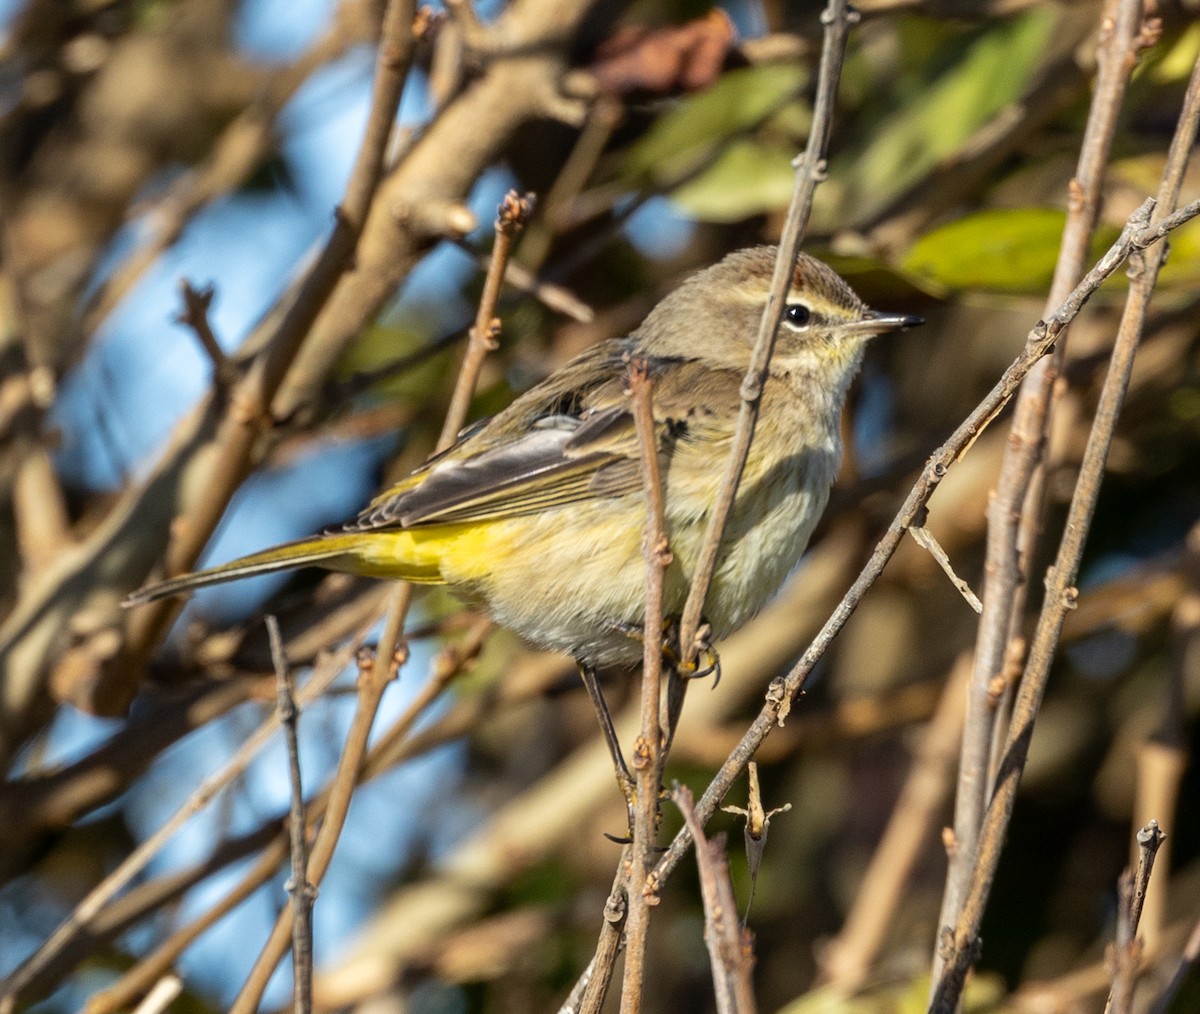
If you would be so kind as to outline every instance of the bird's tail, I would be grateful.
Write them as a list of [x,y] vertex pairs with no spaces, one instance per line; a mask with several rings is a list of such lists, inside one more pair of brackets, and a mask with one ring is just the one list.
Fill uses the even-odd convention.
[[[320,536],[283,544],[243,557],[213,568],[191,573],[148,585],[129,595],[122,601],[122,606],[129,607],[147,603],[202,587],[273,572],[316,564],[332,569],[354,570],[353,562],[361,537],[354,534]],[[343,568],[336,565],[340,558],[347,565]]]

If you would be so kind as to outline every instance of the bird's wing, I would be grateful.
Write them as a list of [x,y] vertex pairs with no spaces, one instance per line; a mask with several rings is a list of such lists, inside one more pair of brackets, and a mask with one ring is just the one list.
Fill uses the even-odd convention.
[[[639,446],[629,398],[623,391],[623,379],[610,374],[605,383],[571,397],[551,389],[535,399],[524,398],[440,457],[378,496],[346,530],[357,531],[486,520],[517,516],[597,498],[623,495],[640,487]],[[663,360],[655,365],[655,421],[660,454],[669,454],[677,440],[688,435],[683,407],[690,401],[679,396],[689,390],[694,364]],[[571,409],[538,416],[532,409],[570,405]]]

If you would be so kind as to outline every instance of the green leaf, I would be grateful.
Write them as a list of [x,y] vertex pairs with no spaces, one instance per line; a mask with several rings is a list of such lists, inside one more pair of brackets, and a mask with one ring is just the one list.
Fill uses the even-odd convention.
[[687,213],[698,219],[716,222],[730,222],[742,220],[752,215],[786,206],[791,198],[795,175],[786,154],[777,147],[752,140],[739,140],[724,149],[708,170],[672,192],[672,199]]
[[777,64],[732,71],[723,75],[713,86],[701,93],[682,100],[675,108],[661,116],[626,154],[620,169],[621,178],[640,186],[657,187],[670,185],[703,165],[726,140],[759,124],[774,111],[783,108],[805,83],[808,71],[793,64]]
[[[904,270],[944,288],[1016,293],[1037,293],[1046,291],[1052,279],[1065,220],[1065,211],[1046,208],[992,209],[969,215],[925,234],[910,249],[900,265]],[[1117,237],[1117,230],[1102,225],[1093,245],[1098,251],[1106,247]]]
[[[871,131],[869,141],[834,160],[831,175],[846,182],[844,196],[836,213],[841,216],[840,226],[870,218],[947,157],[957,152],[976,130],[1021,94],[1038,64],[1058,16],[1051,10],[1036,8],[1025,15],[992,27],[964,48],[939,75],[909,97],[889,118]],[[962,46],[961,39],[950,39],[945,47]]]

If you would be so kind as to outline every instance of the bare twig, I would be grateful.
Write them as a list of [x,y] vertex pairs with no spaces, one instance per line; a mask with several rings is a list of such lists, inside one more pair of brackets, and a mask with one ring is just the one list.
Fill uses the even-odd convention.
[[982,611],[982,604],[967,582],[957,575],[946,552],[929,529],[922,525],[915,525],[909,528],[909,533],[920,546],[928,551],[965,600],[977,614]]
[[[1167,673],[1158,727],[1149,740],[1137,746],[1136,759],[1137,780],[1132,813],[1133,826],[1142,826],[1155,814],[1164,827],[1178,827],[1176,816],[1180,805],[1180,788],[1189,764],[1189,755],[1185,725],[1188,658],[1200,629],[1200,592],[1193,589],[1175,596],[1171,617],[1172,659]],[[1159,875],[1151,882],[1139,927],[1146,954],[1154,954],[1159,947],[1162,928],[1166,921],[1167,891],[1172,872],[1172,841],[1166,840],[1155,859]],[[1200,526],[1198,522],[1189,533],[1188,542],[1200,549]]]
[[495,227],[495,240],[475,322],[469,333],[468,344],[438,443],[439,449],[450,446],[465,423],[470,404],[486,355],[498,347],[500,321],[494,316],[513,241],[528,220],[533,208],[532,194],[523,196],[509,190],[499,207]]
[[[763,708],[709,785],[696,807],[701,822],[709,819],[742,770],[774,727],[781,724],[810,672],[884,568],[906,532],[947,472],[1009,401],[1033,364],[1046,354],[1093,293],[1132,254],[1162,240],[1162,226],[1170,221],[1172,229],[1200,214],[1200,200],[1154,226],[1146,225],[1155,202],[1148,199],[1130,218],[1118,239],[1052,316],[1040,322],[1028,333],[1026,346],[976,408],[929,459],[892,522],[860,574],[801,658],[785,678],[772,681]],[[679,832],[656,868],[660,887],[690,845],[690,834],[685,827]]]
[[209,285],[196,289],[189,280],[185,279],[179,283],[184,306],[176,318],[176,322],[190,328],[213,367],[213,383],[218,392],[226,393],[237,378],[237,371],[232,361],[225,354],[211,326],[209,312],[215,293],[213,286]]
[[1119,891],[1119,909],[1115,940],[1110,956],[1112,971],[1112,985],[1105,1009],[1106,1013],[1127,1014],[1131,1008],[1133,990],[1142,952],[1138,931],[1143,905],[1157,852],[1165,837],[1156,820],[1150,820],[1136,835],[1138,858],[1136,872],[1126,869],[1120,878]]
[[291,671],[286,659],[278,623],[274,615],[268,615],[266,621],[277,684],[277,712],[285,739],[291,795],[288,824],[292,873],[287,886],[294,915],[292,936],[294,1003],[295,1014],[309,1014],[312,1009],[312,909],[316,891],[307,879],[308,851],[307,832],[297,733],[299,712],[295,700]]
[[[140,844],[99,884],[79,903],[71,914],[40,947],[0,984],[0,1000],[10,1004],[68,944],[91,923],[101,909],[120,893],[184,824],[213,801],[221,790],[239,778],[255,755],[269,740],[278,725],[278,714],[270,714],[220,770],[204,781],[180,808],[163,825]],[[354,652],[353,643],[317,668],[301,692],[301,700],[310,700],[320,694],[343,670]]]
[[[1132,282],[1072,500],[1057,555],[1046,579],[1046,596],[1031,645],[1025,672],[1018,692],[1003,757],[986,815],[967,894],[946,950],[944,970],[935,985],[933,1007],[939,1012],[954,1011],[978,945],[978,933],[1015,800],[1016,792],[1062,626],[1078,595],[1074,583],[1099,491],[1100,482],[1144,324],[1145,315],[1166,250],[1161,246],[1133,257]],[[1159,190],[1157,218],[1161,224],[1175,207],[1200,116],[1200,61],[1192,75]]]
[[663,615],[663,574],[671,559],[664,526],[664,504],[652,403],[652,381],[646,361],[634,360],[629,363],[628,380],[639,444],[642,480],[647,506],[642,548],[645,559],[645,592],[642,676],[640,705],[641,725],[632,760],[636,781],[633,821],[633,839],[630,852],[625,933],[626,954],[621,1002],[621,1014],[634,1014],[641,1010],[648,925],[651,906],[657,903],[656,885],[648,873],[653,867],[658,824],[658,801],[665,745],[660,719],[663,667],[662,637]]
[[825,156],[847,37],[858,16],[844,0],[830,0],[821,16],[825,28],[812,123],[805,152],[797,159],[795,183],[778,248],[770,290],[741,390],[742,400],[732,446],[692,576],[692,582],[680,621],[680,657],[685,666],[694,661],[699,647],[696,640],[722,540],[754,434],[762,392],[802,239],[809,219],[815,188],[825,177]]
[[[1031,553],[1041,516],[1040,491],[1031,498],[1030,490],[1042,485],[1034,478],[1044,453],[1055,385],[1063,360],[1065,341],[1058,344],[1052,356],[1032,369],[1018,397],[996,493],[989,507],[985,588],[960,761],[954,820],[955,849],[950,861],[938,926],[953,925],[960,913],[981,827],[996,726],[996,702],[992,694],[992,682],[1002,669],[1009,641],[1018,632]],[[1061,303],[1083,272],[1098,214],[1104,173],[1126,87],[1135,63],[1141,19],[1141,0],[1121,0],[1113,18],[1114,0],[1109,0],[1102,18],[1097,80],[1070,194],[1068,214],[1045,313]],[[933,983],[938,981],[942,960],[936,947],[933,962]]]
[[601,930],[594,955],[560,1010],[558,1014],[600,1014],[615,970],[615,964],[621,948],[628,908],[626,884],[626,870],[630,861],[631,846],[627,846],[623,852],[613,884],[603,910]]
[[748,764],[748,790],[746,807],[727,806],[722,808],[725,812],[741,815],[745,819],[744,830],[744,840],[751,885],[742,922],[743,928],[747,925],[756,887],[758,871],[765,848],[771,819],[777,815],[791,810],[791,802],[767,811],[763,806],[756,762],[752,761]]
[[717,1010],[721,1014],[753,1014],[756,1007],[751,981],[753,962],[753,935],[740,924],[736,917],[737,908],[722,835],[710,842],[704,835],[703,828],[697,819],[690,790],[677,784],[672,795],[695,839],[698,870],[705,915],[705,940],[709,951]]
[[[330,789],[328,802],[320,830],[314,842],[307,869],[306,879],[314,891],[319,888],[336,848],[358,780],[358,773],[367,749],[368,738],[384,692],[406,658],[401,643],[403,627],[412,595],[412,585],[399,582],[391,595],[382,634],[370,665],[359,676],[357,705]],[[230,1010],[236,1014],[253,1014],[258,1008],[269,980],[290,942],[294,912],[290,906],[282,911],[252,970]]]
[[[166,575],[180,574],[192,568],[249,468],[253,448],[264,430],[272,424],[270,405],[327,299],[350,264],[382,173],[383,156],[415,48],[412,28],[415,0],[391,0],[385,15],[369,115],[365,133],[331,233],[263,351],[238,384],[215,437],[216,447],[204,497],[198,499],[189,515],[176,526],[177,536],[168,547],[164,568]],[[179,610],[179,600],[167,599],[139,610],[131,618],[129,642],[118,658],[105,670],[94,691],[97,696],[127,697],[147,658]]]

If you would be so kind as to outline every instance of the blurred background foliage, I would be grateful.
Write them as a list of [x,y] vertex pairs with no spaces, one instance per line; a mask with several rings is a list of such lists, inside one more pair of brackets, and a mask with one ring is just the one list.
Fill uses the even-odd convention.
[[[8,974],[270,714],[274,692],[261,615],[278,614],[301,677],[379,609],[378,585],[308,573],[202,592],[133,677],[140,690],[128,712],[90,706],[86,687],[131,634],[114,601],[144,580],[179,516],[169,503],[114,535],[110,555],[88,556],[132,491],[148,481],[212,383],[212,364],[178,320],[180,279],[214,287],[211,327],[230,355],[261,328],[327,232],[363,130],[382,4],[376,0],[8,0],[0,3],[0,573],[3,785],[0,800],[0,974]],[[496,136],[461,198],[480,224],[459,237],[422,237],[419,254],[303,408],[271,428],[205,556],[211,563],[342,520],[433,449],[478,294],[495,205],[508,187],[537,193],[540,205],[513,258],[547,292],[505,288],[501,347],[487,362],[472,416],[489,414],[590,343],[632,328],[663,291],[730,250],[776,238],[810,121],[819,3],[733,0],[715,14],[703,0],[569,1],[571,30],[544,43],[566,61],[560,109],[530,108]],[[853,578],[922,460],[990,387],[1044,310],[1093,77],[1099,2],[867,0],[850,45],[835,117],[828,181],[819,189],[807,248],[837,266],[872,306],[923,314],[929,325],[875,346],[852,400],[848,461],[820,536],[779,601],[724,649],[726,680],[691,694],[669,776],[700,789],[735,741],[770,678],[792,661]],[[1200,233],[1194,223],[1174,236],[1088,548],[1079,610],[1070,617],[987,922],[973,1010],[1096,1010],[1108,985],[1103,963],[1134,814],[1153,797],[1169,838],[1149,913],[1147,998],[1166,980],[1200,906],[1200,788],[1193,762],[1200,708]],[[602,836],[623,829],[622,808],[571,667],[493,631],[413,731],[389,744],[387,730],[474,622],[450,595],[433,589],[416,600],[410,658],[377,719],[377,750],[316,906],[317,994],[321,1009],[433,1012],[554,1010],[589,959],[619,849]],[[793,806],[773,823],[751,910],[760,1008],[798,1012],[922,1010],[945,861],[940,835],[952,802],[953,750],[935,754],[937,701],[974,639],[975,618],[924,552],[907,543],[830,653],[804,699],[759,756],[766,804]],[[277,834],[288,800],[282,749],[273,742],[19,998],[37,1011],[126,1009],[97,997],[243,884],[246,898],[169,963],[183,978],[179,1012],[226,1008],[285,900],[286,859],[254,864]],[[1101,252],[1156,183],[1200,38],[1191,0],[1159,0],[1162,34],[1141,56],[1121,118],[1094,250]],[[880,840],[911,766],[932,755],[936,786],[918,862],[864,975],[839,979],[829,958]],[[400,173],[441,121],[512,54],[471,48],[470,30],[447,18],[420,45],[391,148]],[[1116,278],[1072,329],[1064,400],[1053,434],[1046,533],[1058,532],[1127,283]],[[698,891],[689,864],[671,881],[653,920],[648,1010],[713,1010]],[[986,504],[1005,439],[997,426],[950,475],[932,503],[930,524],[966,579],[980,589]],[[305,784],[316,794],[330,778],[353,708],[353,665],[302,716]],[[738,823],[722,815],[740,899],[751,889]],[[533,6],[478,3],[483,27]],[[266,997],[272,1010],[287,1004],[291,973],[282,967]],[[1172,1010],[1200,1010],[1200,983],[1190,982]],[[468,156],[452,148],[433,155],[434,175]],[[1147,774],[1152,755],[1182,780]],[[625,705],[627,680],[613,679],[614,708]]]

